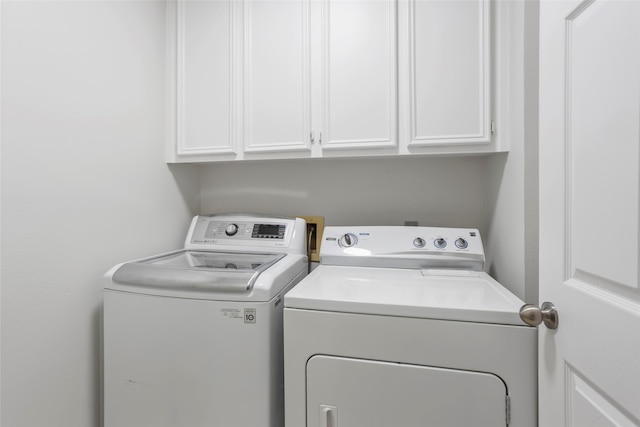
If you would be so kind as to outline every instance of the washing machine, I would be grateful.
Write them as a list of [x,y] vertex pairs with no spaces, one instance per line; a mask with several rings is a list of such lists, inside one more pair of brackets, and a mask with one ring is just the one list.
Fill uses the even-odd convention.
[[183,249],[117,265],[107,273],[104,291],[104,427],[282,427],[284,414],[283,401],[283,295],[308,273],[308,265],[305,247],[306,223],[301,219],[246,215],[195,216],[190,225]]
[[285,369],[285,427],[464,427],[499,426],[532,427],[537,425],[537,331],[520,321],[519,310],[524,303],[483,271],[485,258],[479,230],[423,227],[360,227],[326,227],[320,251],[320,265],[285,296],[284,323]]

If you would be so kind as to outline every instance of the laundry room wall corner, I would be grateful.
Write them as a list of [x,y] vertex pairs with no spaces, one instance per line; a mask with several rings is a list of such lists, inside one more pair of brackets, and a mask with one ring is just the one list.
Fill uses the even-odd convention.
[[185,214],[193,216],[201,211],[200,182],[200,166],[189,164],[168,164],[167,166],[173,177],[175,188],[181,197],[183,202],[180,206],[186,209]]
[[492,183],[488,186],[493,193],[489,199],[494,205],[488,209],[492,212],[489,229],[485,239],[488,250],[487,263],[488,271],[509,290],[525,301],[537,301],[538,217],[538,92],[538,35],[539,9],[538,2],[503,2],[500,7],[507,7],[512,27],[508,30],[511,35],[508,39],[511,62],[511,77],[512,81],[509,105],[509,111],[512,131],[509,136],[510,148],[508,155],[489,158]]

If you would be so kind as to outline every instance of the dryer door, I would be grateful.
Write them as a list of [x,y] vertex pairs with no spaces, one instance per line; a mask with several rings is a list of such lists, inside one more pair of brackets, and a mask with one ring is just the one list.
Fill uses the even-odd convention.
[[508,419],[506,386],[500,378],[492,374],[395,363],[326,356],[313,356],[307,364],[307,427],[345,427],[356,426],[379,427],[418,427],[423,426],[456,427],[507,426]]

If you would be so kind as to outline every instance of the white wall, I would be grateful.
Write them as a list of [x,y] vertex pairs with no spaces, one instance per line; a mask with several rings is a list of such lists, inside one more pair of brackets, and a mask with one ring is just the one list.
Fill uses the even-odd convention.
[[478,157],[331,159],[296,160],[221,164],[202,166],[202,213],[239,212],[255,212],[290,215],[325,215],[325,225],[403,225],[405,221],[418,221],[421,225],[478,227],[484,232],[489,224],[492,202],[489,198],[487,156]]
[[495,200],[488,232],[485,236],[485,243],[489,250],[487,261],[488,271],[499,281],[526,302],[537,303],[538,295],[538,144],[537,126],[538,92],[538,1],[498,3],[500,11],[507,14],[512,27],[505,30],[509,36],[504,33],[499,36],[511,58],[510,81],[507,111],[511,127],[509,132],[510,150],[508,155],[496,155],[490,161],[491,200]]
[[2,82],[1,235],[2,274],[1,279],[1,423],[3,427],[83,427],[100,425],[100,331],[102,274],[116,262],[180,247],[190,217],[198,208],[198,169],[187,166],[167,167],[163,160],[165,67],[164,36],[164,2],[144,1],[1,1]]

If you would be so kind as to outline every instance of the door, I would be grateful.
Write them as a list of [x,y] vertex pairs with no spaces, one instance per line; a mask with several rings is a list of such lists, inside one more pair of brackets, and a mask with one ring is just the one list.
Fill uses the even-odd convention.
[[243,21],[244,98],[243,107],[245,152],[302,151],[310,151],[311,101],[310,70],[310,2],[305,0],[250,0],[241,2],[244,6]]
[[559,311],[559,327],[555,330],[541,328],[539,332],[539,396],[540,426],[640,426],[640,293],[639,278],[640,40],[640,1],[598,0],[593,1],[541,1],[540,14],[540,301],[552,301]]
[[370,427],[407,427],[428,426],[451,427],[472,426],[476,427],[489,426],[494,427],[507,425],[507,391],[504,382],[498,377],[488,373],[414,365],[399,363],[316,355],[310,358],[307,364],[307,427],[365,426]]
[[314,36],[320,36],[320,42],[313,42],[321,56],[315,60],[320,66],[320,75],[316,74],[314,85],[316,89],[314,118],[314,138],[324,149],[396,148],[397,142],[397,83],[396,0],[357,1],[325,0],[315,4],[321,22],[319,31]]
[[200,1],[196,2],[178,1],[175,6],[169,5],[170,11],[176,13],[176,74],[176,87],[177,105],[176,118],[177,154],[182,155],[216,154],[229,156],[236,153],[236,133],[234,129],[236,118],[231,102],[236,92],[236,79],[233,72],[234,62],[232,45],[235,41],[233,21],[238,6],[232,1]]
[[487,143],[491,141],[490,126],[490,2],[483,0],[447,1],[413,0],[408,3],[408,24],[409,41],[407,83],[410,96],[409,110],[408,148],[433,145]]

